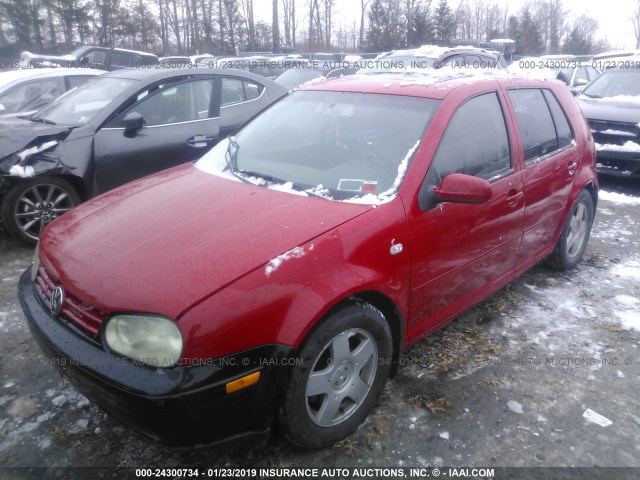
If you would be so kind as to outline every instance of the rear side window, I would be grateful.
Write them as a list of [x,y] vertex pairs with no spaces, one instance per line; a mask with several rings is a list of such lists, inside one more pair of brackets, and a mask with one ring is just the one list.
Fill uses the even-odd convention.
[[558,148],[563,148],[572,144],[573,138],[571,130],[567,119],[556,98],[550,90],[543,90],[544,95],[551,112],[557,134]]
[[258,98],[261,94],[264,87],[256,83],[244,80],[233,78],[224,77],[222,80],[221,107],[228,106]]
[[113,51],[111,55],[111,63],[112,67],[130,67],[134,66],[133,63],[133,55],[125,53]]
[[552,117],[542,92],[540,89],[520,89],[518,90],[509,90],[508,94],[515,110],[524,150],[525,164],[532,163],[538,158],[546,155],[558,149],[558,141],[554,124]]

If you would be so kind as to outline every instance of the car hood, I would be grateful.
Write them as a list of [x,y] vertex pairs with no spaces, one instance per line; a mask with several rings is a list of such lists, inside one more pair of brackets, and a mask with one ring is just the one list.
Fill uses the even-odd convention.
[[42,234],[41,255],[43,264],[68,292],[107,314],[120,311],[159,313],[176,319],[188,308],[257,268],[345,222],[372,209],[369,205],[351,204],[275,191],[218,177],[186,165],[145,178],[98,197],[66,214],[48,226]]
[[61,163],[60,155],[56,150],[57,145],[69,136],[72,131],[71,127],[42,124],[15,118],[13,119],[3,119],[0,123],[0,174],[21,176],[26,177],[47,171]]
[[636,123],[640,123],[640,103],[636,101],[610,100],[606,98],[598,99],[592,99],[582,95],[576,98],[586,119],[591,119],[617,122]]

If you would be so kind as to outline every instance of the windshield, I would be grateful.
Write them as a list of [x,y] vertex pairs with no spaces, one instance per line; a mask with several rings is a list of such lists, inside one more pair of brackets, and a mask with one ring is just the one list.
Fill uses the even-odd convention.
[[594,98],[617,97],[636,97],[640,96],[640,70],[622,69],[617,70],[611,70],[607,71],[596,79],[582,91],[582,95]]
[[69,56],[71,56],[75,58],[79,58],[89,47],[84,46],[76,49],[69,54]]
[[337,200],[364,199],[363,203],[377,203],[395,194],[429,123],[441,101],[436,100],[393,95],[306,91],[297,91],[275,104],[242,129],[231,141],[223,141],[197,163],[198,168],[216,174],[232,176],[269,187],[283,184],[291,190],[306,190],[308,194]]
[[136,80],[116,78],[101,78],[92,79],[83,85],[63,96],[34,115],[35,118],[55,124],[74,126],[80,126],[89,122],[103,109],[109,105],[117,97],[129,87],[137,82]]

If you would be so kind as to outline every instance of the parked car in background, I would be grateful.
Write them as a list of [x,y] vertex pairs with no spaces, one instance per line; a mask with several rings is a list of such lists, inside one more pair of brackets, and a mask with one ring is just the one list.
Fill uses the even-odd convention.
[[0,123],[0,192],[2,221],[14,236],[27,243],[36,243],[42,226],[82,201],[130,181],[171,166],[196,160],[223,138],[230,134],[265,107],[286,93],[286,89],[262,77],[238,70],[168,70],[128,69],[105,74],[67,94],[27,119],[6,120]]
[[572,92],[575,94],[579,93],[587,84],[599,76],[600,72],[595,68],[591,66],[591,62],[584,62],[571,55],[550,55],[541,57],[527,57],[514,61],[508,68],[509,73],[519,74],[541,79],[557,79],[568,85]]
[[48,68],[44,69],[13,70],[0,73],[0,119],[22,115],[28,115],[45,106],[66,92],[84,84],[96,76],[106,73],[102,70],[86,69],[57,69]]
[[43,54],[36,54],[26,51],[22,52],[20,58],[20,68],[38,68],[55,67],[78,68],[90,68],[110,71],[125,68],[142,68],[157,65],[159,61],[157,55],[125,49],[89,46],[83,46],[66,55],[60,56],[55,56]]
[[45,227],[33,266],[20,278],[19,299],[31,330],[55,365],[87,396],[110,414],[154,439],[177,447],[266,438],[276,419],[288,440],[305,448],[329,447],[353,432],[373,408],[388,376],[394,373],[401,352],[547,257],[556,268],[568,269],[578,265],[587,245],[598,195],[593,143],[588,127],[570,91],[558,82],[545,82],[484,72],[476,77],[463,71],[455,79],[447,75],[360,75],[303,86],[261,113],[233,136],[221,142],[194,165],[184,165],[135,182],[84,204]]
[[398,50],[382,54],[372,61],[368,61],[364,67],[357,73],[379,73],[393,71],[421,71],[440,68],[471,69],[507,69],[507,64],[503,57],[498,52],[472,47],[444,47],[429,45],[425,45],[416,49]]
[[295,88],[308,82],[328,79],[332,79],[355,74],[358,70],[358,66],[348,67],[336,67],[337,62],[333,61],[302,61],[304,66],[293,66],[275,78],[274,82],[279,84],[290,90]]
[[169,56],[167,57],[163,57],[159,59],[159,67],[164,68],[179,68],[183,67],[196,66],[192,62],[191,57],[187,56]]
[[614,68],[640,68],[640,49],[634,50],[622,50],[606,52],[594,56],[591,61],[592,66],[602,71],[603,70]]
[[596,144],[598,167],[598,173],[620,176],[635,177],[640,176],[640,68],[633,69],[611,69],[606,71],[597,79],[583,90],[577,98],[578,103],[589,124]]

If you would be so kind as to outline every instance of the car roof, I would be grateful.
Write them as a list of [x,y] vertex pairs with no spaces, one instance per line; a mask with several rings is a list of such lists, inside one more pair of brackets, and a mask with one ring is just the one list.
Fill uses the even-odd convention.
[[388,73],[348,76],[333,80],[306,84],[302,86],[297,90],[312,91],[328,91],[362,93],[398,95],[438,99],[443,99],[455,89],[471,84],[480,85],[484,84],[489,87],[494,86],[497,81],[508,87],[540,87],[547,86],[552,82],[559,84],[557,80],[545,80],[510,74],[501,70],[461,71],[457,69],[442,68],[428,73]]
[[415,49],[395,50],[383,56],[393,57],[398,56],[413,56],[422,57],[439,58],[445,55],[453,53],[477,53],[489,54],[495,56],[498,52],[479,48],[471,46],[467,46],[445,47],[433,45],[424,45]]
[[162,69],[158,70],[153,68],[149,69],[139,68],[122,69],[109,72],[104,74],[103,77],[110,77],[152,82],[179,76],[188,76],[223,75],[234,75],[244,77],[265,85],[269,80],[259,75],[243,70],[228,68],[223,69],[202,67],[189,69],[182,68]]

